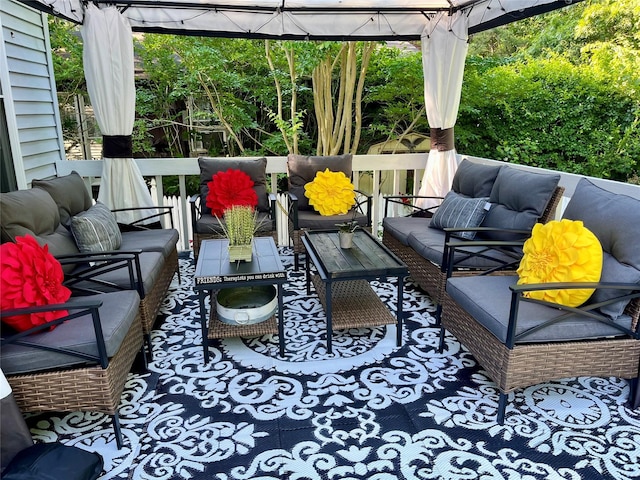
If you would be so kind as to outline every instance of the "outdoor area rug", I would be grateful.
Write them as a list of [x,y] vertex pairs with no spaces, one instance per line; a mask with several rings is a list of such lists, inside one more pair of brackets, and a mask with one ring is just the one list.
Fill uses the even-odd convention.
[[[280,248],[290,277],[285,289],[286,359],[278,356],[278,336],[228,339],[211,343],[209,364],[203,364],[197,295],[193,291],[194,261],[186,254],[180,259],[182,284],[175,279],[153,335],[154,358],[146,373],[130,374],[119,411],[124,438],[124,448],[117,450],[110,417],[100,414],[82,412],[32,415],[27,420],[36,441],[58,441],[100,453],[105,461],[105,479],[371,479],[493,479],[516,480],[551,479],[640,479],[640,411],[628,409],[629,383],[617,378],[576,378],[536,385],[510,394],[504,426],[495,423],[498,391],[470,354],[448,335],[444,353],[437,353],[439,329],[434,326],[434,308],[428,297],[409,281],[405,289],[403,345],[397,348],[395,326],[333,332],[333,355],[326,354],[325,317],[317,296],[306,297],[304,272],[294,272],[292,250]],[[376,292],[388,305],[393,306],[397,287],[387,283],[372,283]]]

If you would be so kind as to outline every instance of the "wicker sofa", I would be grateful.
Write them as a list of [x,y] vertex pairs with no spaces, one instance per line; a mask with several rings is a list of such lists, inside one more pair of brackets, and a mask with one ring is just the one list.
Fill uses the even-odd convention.
[[[445,330],[456,337],[471,353],[499,389],[497,416],[500,423],[504,420],[507,394],[516,389],[566,377],[587,376],[614,376],[638,381],[640,354],[640,250],[638,242],[640,235],[640,200],[606,190],[582,178],[563,214],[563,218],[581,221],[598,239],[603,249],[603,264],[600,282],[591,284],[569,283],[518,285],[518,275],[481,277],[472,275],[448,278],[442,316],[440,350],[446,342]],[[595,288],[595,292],[584,304],[574,308],[524,297],[525,292],[567,288],[576,289]],[[451,243],[452,253],[465,242],[457,240]],[[639,390],[631,385],[631,397]],[[631,405],[637,405],[639,400],[631,398]]]
[[[100,222],[98,204],[94,205],[83,180],[75,171],[68,175],[45,180],[33,180],[31,189],[0,194],[2,242],[15,241],[16,237],[28,234],[34,237],[39,243],[48,245],[49,250],[63,265],[66,286],[81,294],[91,294],[127,290],[133,285],[140,297],[140,317],[144,334],[151,354],[151,338],[150,333],[173,276],[178,272],[177,230],[170,228],[152,230],[136,227],[123,228],[117,232],[120,244],[117,249],[93,253],[81,251],[71,231],[72,219],[82,218],[92,225]],[[129,257],[133,258],[132,268],[122,268],[122,263]]]
[[[445,204],[426,213],[424,209],[417,209],[413,215],[396,217],[385,216],[392,202],[401,202],[404,198],[392,196],[386,198],[383,225],[383,242],[408,265],[410,276],[430,296],[437,306],[436,319],[440,319],[448,268],[452,275],[465,275],[472,271],[481,271],[484,275],[509,274],[516,269],[522,255],[521,246],[536,222],[545,223],[553,217],[565,188],[558,186],[560,175],[533,173],[506,165],[498,166],[483,164],[464,159],[460,164],[453,180],[451,195],[456,199],[477,199],[479,205],[484,205],[486,212],[476,218],[480,223],[468,219],[458,227],[433,228],[433,211],[438,212]],[[450,266],[447,245],[453,237],[470,234],[474,241],[457,250]],[[449,216],[452,225],[459,221],[456,213]]]

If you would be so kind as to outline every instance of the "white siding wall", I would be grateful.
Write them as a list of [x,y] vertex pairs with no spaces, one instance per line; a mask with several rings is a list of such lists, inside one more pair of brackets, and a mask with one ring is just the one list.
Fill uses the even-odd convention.
[[1,0],[0,5],[0,21],[2,36],[2,46],[0,64],[5,71],[0,76],[12,146],[13,160],[18,177],[24,172],[22,179],[18,178],[19,186],[23,189],[32,179],[56,176],[56,163],[64,159],[60,121],[49,41],[46,15],[13,0]]

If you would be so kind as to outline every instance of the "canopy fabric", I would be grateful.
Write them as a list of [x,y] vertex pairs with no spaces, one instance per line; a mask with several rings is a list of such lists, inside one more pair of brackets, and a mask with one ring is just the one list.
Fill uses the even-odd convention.
[[[89,95],[99,127],[104,136],[128,136],[132,134],[135,116],[135,95],[133,46],[131,29],[127,21],[115,7],[100,9],[90,3],[87,7],[82,29],[84,70]],[[103,169],[98,200],[112,209],[154,206],[147,186],[135,162],[130,158],[104,158]],[[120,223],[130,223],[151,215],[153,211],[142,212],[117,212],[116,217]]]
[[569,5],[581,0],[232,0],[91,0],[20,0],[24,3],[80,24],[84,21],[87,3],[102,6],[112,5],[118,8],[128,20],[133,30],[139,32],[174,33],[184,35],[218,36],[252,38],[344,40],[348,39],[419,40],[426,27],[442,12],[452,15],[458,13],[467,17],[470,34]]
[[[462,87],[465,61],[468,48],[468,24],[466,16],[459,13],[451,16],[441,13],[437,22],[424,31],[421,43],[423,60],[425,105],[429,124],[432,129],[449,129],[454,127],[458,112]],[[453,177],[457,169],[456,149],[441,150],[434,147],[432,138],[432,147],[429,154],[420,190],[418,195],[432,197],[443,197],[451,188]],[[423,208],[439,205],[440,201],[429,199],[421,199],[415,203]]]

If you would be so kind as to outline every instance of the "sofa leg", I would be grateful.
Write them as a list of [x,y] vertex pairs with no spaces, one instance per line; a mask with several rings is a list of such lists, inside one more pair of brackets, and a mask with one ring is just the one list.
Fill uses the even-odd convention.
[[147,346],[148,357],[148,361],[153,361],[153,354],[151,336],[150,332],[144,335],[145,339],[144,342]]
[[497,413],[497,422],[500,426],[504,424],[505,414],[507,399],[507,394],[502,392],[500,392]]
[[436,306],[435,317],[435,324],[436,326],[440,326],[441,325],[442,307],[442,306],[439,302]]
[[438,354],[442,354],[444,349],[445,337],[446,331],[445,333],[445,328],[441,326],[440,328],[439,339]]
[[112,422],[115,434],[116,440],[116,444],[118,449],[122,449],[123,443],[122,433],[117,412],[112,416]]
[[299,253],[295,252],[294,253],[294,270],[297,271],[299,270]]
[[629,405],[632,410],[640,408],[640,376],[629,380],[630,390],[629,401]]

